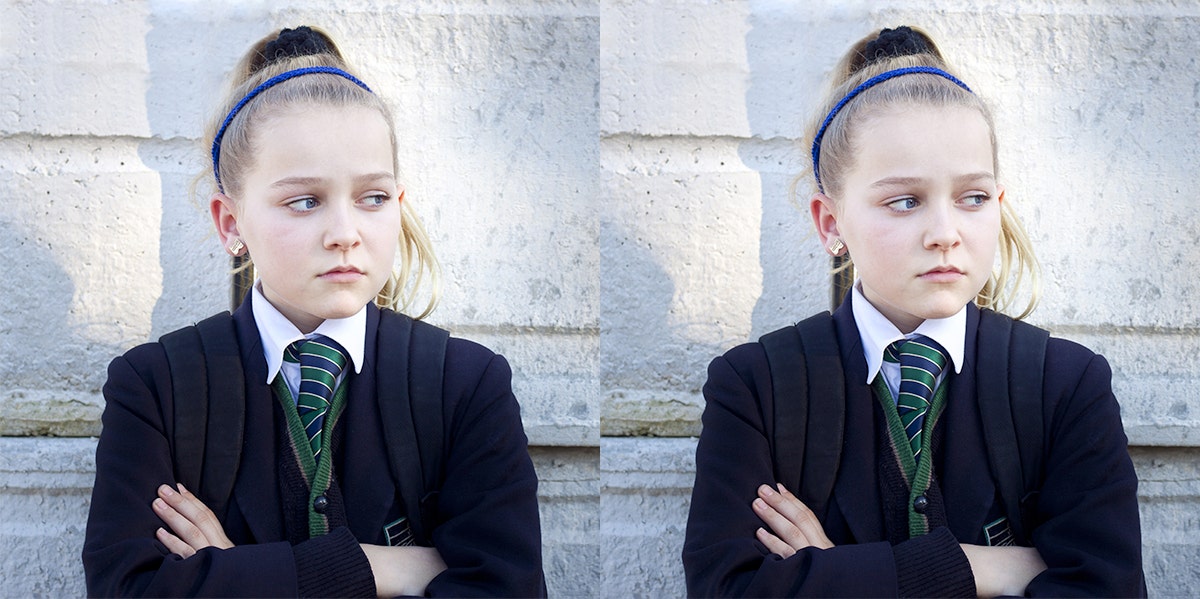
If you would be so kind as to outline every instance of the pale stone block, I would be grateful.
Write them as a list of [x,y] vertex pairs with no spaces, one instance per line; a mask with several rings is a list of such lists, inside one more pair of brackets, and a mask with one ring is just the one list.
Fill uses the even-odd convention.
[[[750,327],[750,309],[762,286],[757,242],[761,215],[759,176],[741,165],[733,145],[699,146],[699,153],[713,152],[721,170],[708,171],[687,166],[694,145],[664,140],[658,150],[664,154],[659,165],[607,167],[610,193],[616,198],[601,225],[602,280],[609,281],[601,290],[602,303],[613,308],[601,315],[602,376],[608,388],[642,387],[667,388],[680,384],[698,388],[698,372],[718,348],[742,338]],[[643,174],[644,168],[664,169],[663,173]]]
[[609,190],[617,200],[601,224],[602,305],[613,307],[601,314],[601,375],[605,385],[604,434],[696,435],[701,404],[699,393],[710,361],[730,348],[829,307],[829,263],[811,230],[806,200],[789,201],[790,168],[798,161],[792,144],[726,138],[664,139],[617,136],[604,139],[601,152]]
[[1192,400],[1200,395],[1200,358],[1194,333],[1174,328],[1163,329],[1067,326],[1059,328],[1051,327],[1052,333],[1078,342],[1105,356],[1113,371],[1113,391],[1121,407],[1122,418],[1132,445],[1178,446],[1195,447],[1200,444],[1200,411]]
[[649,135],[750,135],[745,109],[745,92],[749,79],[749,68],[745,54],[747,4],[743,2],[708,3],[683,0],[650,3],[625,0],[605,3],[602,7],[601,66],[604,76],[600,102],[600,129],[603,134],[634,133]]
[[1131,453],[1139,479],[1139,503],[1142,532],[1144,569],[1150,596],[1193,597],[1200,593],[1200,576],[1194,567],[1200,555],[1200,466],[1200,449],[1190,448],[1132,448]]
[[6,358],[0,362],[0,375],[12,391],[48,389],[93,392],[99,389],[108,359],[149,334],[153,307],[161,287],[158,226],[161,218],[159,178],[142,164],[135,143],[100,143],[71,139],[36,143],[28,137],[0,140],[0,196],[6,197],[6,208],[0,216],[0,232],[7,241],[0,245],[0,279],[19,283],[0,289],[0,303],[8,307],[0,313],[0,345]]
[[39,133],[54,135],[148,134],[149,130],[144,93],[147,87],[146,4],[133,2],[101,3],[69,1],[47,3],[5,2],[0,30],[6,60],[0,61],[0,79],[5,80],[5,92],[0,94],[0,134]]
[[649,390],[625,389],[609,391],[604,397],[604,404],[601,419],[601,434],[614,437],[637,436],[680,437],[698,435],[700,431],[700,418],[704,408],[702,396],[696,393],[673,392],[669,390]]
[[539,504],[542,526],[544,567],[551,596],[577,597],[596,596],[605,583],[601,578],[599,526],[600,477],[599,472],[600,451],[598,447],[582,448],[531,448],[530,453],[539,477]]
[[686,595],[681,554],[693,480],[695,439],[641,439],[604,437],[601,446],[601,521],[600,532],[605,583],[603,597],[682,597]]
[[452,333],[482,344],[505,356],[513,370],[513,391],[520,405],[526,433],[532,445],[597,447],[599,443],[599,409],[600,385],[597,371],[598,335],[595,331],[583,330],[548,331],[540,329],[523,330],[499,329],[448,325]]

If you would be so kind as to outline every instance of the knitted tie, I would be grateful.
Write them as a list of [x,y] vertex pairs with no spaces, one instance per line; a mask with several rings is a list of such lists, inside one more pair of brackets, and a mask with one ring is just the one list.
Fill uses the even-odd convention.
[[322,441],[321,437],[324,418],[329,408],[337,378],[346,364],[346,356],[341,346],[328,337],[317,335],[311,339],[298,341],[288,346],[284,358],[288,362],[299,362],[301,369],[301,379],[297,401],[297,411],[309,441],[315,459],[319,460]]
[[921,450],[921,437],[924,418],[928,410],[938,376],[946,364],[946,356],[941,346],[928,337],[917,335],[911,339],[896,342],[888,346],[885,352],[885,360],[891,362],[899,362],[901,369],[901,379],[897,401],[897,411],[911,446],[915,460],[919,462]]

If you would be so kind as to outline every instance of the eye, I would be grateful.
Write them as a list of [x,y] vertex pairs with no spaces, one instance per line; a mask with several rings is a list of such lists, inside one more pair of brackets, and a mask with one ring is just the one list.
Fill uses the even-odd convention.
[[360,202],[370,208],[375,208],[380,207],[387,203],[391,198],[391,196],[387,194],[375,194],[363,198]]
[[291,210],[298,212],[309,212],[315,209],[319,204],[318,199],[311,197],[306,197],[291,201],[286,204]]
[[966,196],[965,198],[959,201],[964,205],[970,208],[977,208],[982,206],[991,199],[990,195],[982,193]]
[[918,199],[911,197],[906,197],[891,201],[886,204],[891,210],[898,212],[908,212],[914,210],[919,204]]

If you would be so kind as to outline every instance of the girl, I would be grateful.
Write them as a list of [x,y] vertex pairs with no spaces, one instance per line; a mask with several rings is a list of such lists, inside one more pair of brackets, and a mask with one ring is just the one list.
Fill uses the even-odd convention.
[[[994,370],[999,351],[980,342],[980,320],[1013,323],[987,310],[1007,307],[1022,276],[1037,277],[1028,240],[1007,204],[997,176],[995,130],[985,104],[949,69],[928,35],[905,27],[869,36],[853,46],[836,71],[832,89],[810,130],[815,188],[809,211],[827,253],[852,256],[858,280],[834,314],[810,321],[828,323],[831,352],[842,372],[821,372],[808,362],[807,381],[844,388],[844,404],[833,403],[840,393],[809,394],[808,419],[834,410],[844,415],[844,425],[831,435],[841,462],[829,472],[804,472],[805,480],[829,475],[831,488],[814,512],[778,479],[775,451],[792,432],[779,421],[796,395],[781,391],[792,374],[769,362],[775,336],[735,348],[710,364],[695,483],[683,555],[689,593],[698,596],[950,596],[1041,595],[1132,596],[1144,594],[1135,479],[1105,359],[1072,342],[1050,338],[1046,346],[1039,400],[1044,423],[1037,494],[1029,513],[1007,513],[1000,489],[1003,477],[991,467],[990,423],[982,418],[976,381]],[[1031,532],[1032,547],[1007,546],[1018,524]]]
[[[382,418],[385,400],[409,383],[394,373],[429,377],[407,369],[404,348],[384,343],[386,326],[438,331],[390,311],[408,303],[423,274],[438,274],[427,240],[399,185],[394,123],[383,101],[350,71],[332,40],[322,32],[303,27],[268,36],[252,47],[235,71],[232,90],[207,133],[212,146],[211,215],[221,242],[232,256],[252,256],[258,279],[235,314],[209,321],[232,323],[233,361],[244,375],[243,441],[233,443],[238,460],[231,490],[202,500],[181,482],[179,453],[195,430],[177,419],[191,390],[172,384],[177,373],[167,341],[145,344],[112,361],[104,391],[107,402],[97,454],[97,472],[83,555],[89,595],[246,596],[544,595],[535,477],[505,359],[470,341],[450,338],[445,344],[440,397],[431,398],[444,423],[442,430],[415,430],[423,452],[428,438],[444,439],[435,488],[425,490],[419,513],[408,513],[394,468],[415,468],[427,454],[397,465],[388,437],[397,425]],[[414,355],[432,353],[415,340],[407,348]],[[236,367],[208,379],[215,386]],[[402,267],[392,270],[399,245]],[[435,293],[421,316],[433,308]],[[413,536],[430,546],[412,545]]]

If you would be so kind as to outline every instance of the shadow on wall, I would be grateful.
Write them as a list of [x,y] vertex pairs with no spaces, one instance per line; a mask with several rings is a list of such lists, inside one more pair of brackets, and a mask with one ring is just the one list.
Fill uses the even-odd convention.
[[602,417],[602,434],[628,436],[632,435],[663,434],[663,413],[670,411],[670,391],[686,384],[694,365],[684,363],[690,353],[686,349],[687,342],[672,323],[670,316],[675,294],[675,285],[652,251],[653,231],[634,231],[621,224],[620,216],[604,211],[600,217],[600,280],[605,281],[622,281],[622,285],[602,285],[600,289],[600,305],[607,308],[600,311],[600,388],[610,390]]
[[[0,400],[6,415],[0,426],[0,436],[89,435],[98,433],[98,423],[64,420],[64,414],[72,415],[79,410],[79,394],[96,384],[95,365],[88,362],[90,341],[74,333],[70,317],[76,287],[50,249],[52,242],[8,219],[14,215],[14,211],[4,211],[5,219],[0,221],[0,279],[7,283],[3,293],[4,310],[0,310],[0,379],[5,381],[5,391]],[[3,197],[21,197],[18,193],[0,193]],[[24,190],[24,194],[37,196],[38,190]],[[69,403],[71,409],[63,410]]]
[[762,198],[759,257],[762,270],[762,292],[753,310],[751,338],[791,324],[819,311],[830,309],[831,264],[812,228],[808,205],[812,185],[806,177],[799,181],[794,202],[789,196],[789,186],[809,161],[807,148],[801,147],[804,128],[818,102],[827,75],[850,41],[871,27],[864,24],[873,20],[865,4],[812,14],[793,5],[766,0],[751,1],[745,40],[749,81],[745,104],[752,137],[741,144],[738,152],[744,164],[761,174]]
[[217,28],[204,11],[160,10],[151,10],[145,44],[149,69],[145,104],[151,138],[140,143],[138,154],[147,168],[159,173],[162,205],[159,227],[159,257],[162,275],[162,289],[153,309],[150,339],[230,307],[229,295],[230,263],[213,231],[207,208],[207,186],[199,184],[195,201],[189,195],[189,187],[194,177],[208,166],[207,152],[198,141],[213,107],[218,103],[226,75],[252,41],[269,31],[267,14],[250,14],[251,8],[225,15],[219,25],[222,39],[245,41],[241,43],[219,43],[207,34]]

